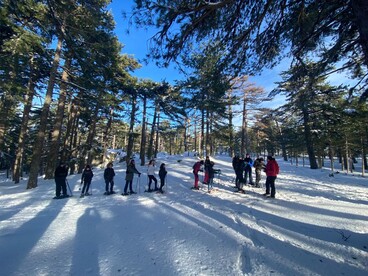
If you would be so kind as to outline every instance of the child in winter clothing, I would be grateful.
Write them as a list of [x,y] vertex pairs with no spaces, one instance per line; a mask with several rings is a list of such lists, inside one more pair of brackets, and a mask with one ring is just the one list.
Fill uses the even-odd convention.
[[91,181],[93,177],[93,173],[91,169],[90,165],[86,165],[86,166],[82,173],[81,181],[83,184],[82,192],[80,197],[84,197],[84,195],[88,196],[89,195],[88,191],[91,183]]
[[107,167],[104,172],[105,187],[105,191],[104,195],[114,194],[115,193],[113,189],[114,185],[114,179],[115,173],[113,167],[112,169],[113,165],[111,162],[107,164]]
[[152,192],[151,186],[152,182],[153,181],[154,181],[155,187],[154,191],[156,191],[158,190],[157,185],[157,180],[155,176],[155,165],[154,160],[150,160],[149,164],[148,165],[147,174],[149,179],[148,188],[148,192]]
[[[272,197],[270,198],[275,198],[276,189],[275,188],[275,181],[279,172],[279,168],[278,164],[275,159],[271,156],[268,156],[267,158],[267,162],[265,170],[266,176],[267,174],[266,183],[266,193],[263,195],[268,196]],[[271,195],[270,192],[270,187],[271,189]]]
[[167,173],[165,166],[165,163],[162,163],[160,166],[159,172],[160,182],[159,192],[163,193],[163,186],[165,185],[165,181]]
[[199,178],[198,173],[201,169],[201,166],[205,163],[203,162],[205,161],[201,160],[197,162],[193,165],[194,182],[194,187],[191,188],[194,189],[199,190],[198,181],[199,183]]
[[261,188],[260,184],[261,176],[262,171],[265,169],[264,160],[262,157],[256,159],[253,166],[254,166],[256,175],[256,180],[255,187],[260,188]]
[[[124,188],[124,192],[121,194],[123,195],[135,194],[137,192],[134,192],[132,186],[134,175],[134,174],[138,174],[139,178],[141,174],[136,168],[135,165],[135,161],[132,159],[131,159],[127,167],[126,174],[126,179],[125,177],[126,183]],[[128,186],[129,184],[130,193],[128,194],[127,191]]]

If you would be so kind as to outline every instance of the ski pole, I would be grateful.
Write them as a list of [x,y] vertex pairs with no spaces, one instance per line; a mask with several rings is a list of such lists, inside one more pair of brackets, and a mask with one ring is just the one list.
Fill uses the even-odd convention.
[[90,195],[93,195],[92,186],[92,182],[90,182],[90,193],[91,191]]
[[73,195],[73,194],[69,184],[67,180],[68,179],[65,179],[67,186],[71,195],[72,197]]

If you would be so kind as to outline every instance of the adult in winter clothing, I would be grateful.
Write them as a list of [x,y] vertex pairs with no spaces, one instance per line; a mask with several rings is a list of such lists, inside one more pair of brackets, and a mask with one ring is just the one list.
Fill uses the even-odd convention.
[[[56,186],[56,195],[54,198],[54,199],[58,199],[68,197],[66,183],[66,178],[68,174],[68,166],[64,163],[60,163],[60,164],[56,169],[54,173],[54,177]],[[62,194],[61,196],[61,192],[62,190]]]
[[160,166],[159,173],[160,183],[159,192],[163,193],[163,186],[165,185],[165,181],[167,173],[165,166],[165,163],[162,163]]
[[261,188],[260,184],[261,176],[262,171],[265,169],[264,160],[262,157],[260,157],[256,159],[253,165],[255,169],[256,176],[256,180],[255,185],[257,188]]
[[203,182],[204,184],[208,184],[209,182],[209,173],[210,161],[211,163],[209,156],[206,156],[206,158],[204,162],[204,171],[205,173]]
[[252,175],[252,171],[253,161],[249,154],[247,152],[246,156],[243,161],[244,161],[245,168],[244,169],[244,181],[246,185],[247,183],[247,178],[249,175],[249,183],[250,185],[254,185]]
[[243,159],[239,158],[237,158],[235,165],[235,174],[236,176],[235,181],[235,185],[238,190],[238,192],[244,192],[243,188],[244,180],[243,174],[244,168],[244,163]]
[[211,188],[212,190],[214,176],[215,172],[214,174],[214,163],[215,162],[211,161],[210,162],[208,165],[208,190],[209,192]]
[[114,187],[114,180],[115,172],[113,168],[113,165],[110,161],[107,165],[107,167],[104,171],[105,188],[105,192],[104,195],[114,194],[115,193],[113,189]]
[[193,165],[194,182],[194,187],[192,189],[200,190],[199,189],[198,183],[199,181],[199,176],[198,174],[201,169],[201,166],[205,163],[203,162],[205,161],[201,160],[197,162]]
[[80,198],[81,197],[87,196],[90,194],[88,193],[91,182],[92,179],[94,174],[93,173],[90,165],[86,165],[85,169],[83,170],[81,178],[81,182],[83,183],[83,186],[81,194]]
[[152,192],[153,190],[151,188],[152,181],[154,181],[155,187],[154,191],[157,191],[158,189],[157,184],[157,180],[155,176],[155,165],[154,160],[150,160],[149,164],[148,165],[147,173],[149,181],[148,186],[148,192]]
[[[266,176],[267,174],[266,183],[266,193],[263,195],[268,196],[269,196],[272,198],[274,198],[276,193],[275,185],[275,181],[279,172],[279,168],[278,164],[275,159],[271,156],[268,156],[267,158],[267,162],[265,170]],[[271,192],[270,194],[270,190],[271,188]]]
[[135,161],[132,159],[131,159],[127,167],[126,174],[126,179],[125,177],[126,183],[125,182],[124,193],[123,191],[122,195],[128,195],[127,190],[129,184],[129,186],[130,194],[134,194],[137,192],[134,192],[132,186],[134,175],[134,174],[138,174],[139,178],[141,174],[136,168],[135,165]]

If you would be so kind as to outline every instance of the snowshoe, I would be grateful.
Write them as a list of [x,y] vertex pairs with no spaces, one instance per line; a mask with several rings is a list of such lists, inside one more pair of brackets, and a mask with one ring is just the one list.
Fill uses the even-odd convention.
[[199,187],[191,187],[192,190],[199,190]]
[[111,194],[115,194],[117,192],[113,191],[111,191],[109,192],[110,196]]
[[84,198],[84,196],[86,195],[82,194],[81,193],[80,198]]
[[64,197],[60,196],[57,196],[53,197],[53,199],[62,199]]
[[121,195],[124,196],[128,196],[130,194],[126,193],[122,193]]
[[107,191],[103,194],[105,195],[109,195],[111,194]]

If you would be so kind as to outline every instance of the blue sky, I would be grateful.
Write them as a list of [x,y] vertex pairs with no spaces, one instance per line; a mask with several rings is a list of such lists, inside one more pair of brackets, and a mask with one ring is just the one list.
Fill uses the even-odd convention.
[[[110,7],[116,22],[116,28],[115,33],[119,38],[120,42],[124,44],[123,53],[125,53],[133,56],[140,61],[144,58],[148,51],[149,38],[153,36],[156,32],[152,29],[148,30],[140,29],[130,26],[129,28],[127,21],[122,18],[122,13],[123,9],[127,13],[129,19],[129,14],[133,6],[133,0],[128,0],[120,1],[116,0],[111,3]],[[150,79],[154,81],[160,81],[165,80],[173,84],[175,80],[181,79],[182,77],[178,72],[173,65],[168,68],[160,68],[155,65],[152,60],[148,65],[141,62],[142,68],[135,71],[132,75],[139,77],[139,78]],[[256,86],[260,86],[264,88],[266,92],[270,92],[275,86],[274,82],[281,80],[278,74],[282,71],[287,69],[288,64],[283,63],[271,70],[266,70],[259,76],[251,77],[250,79]],[[129,34],[127,33],[127,29],[129,29]]]

